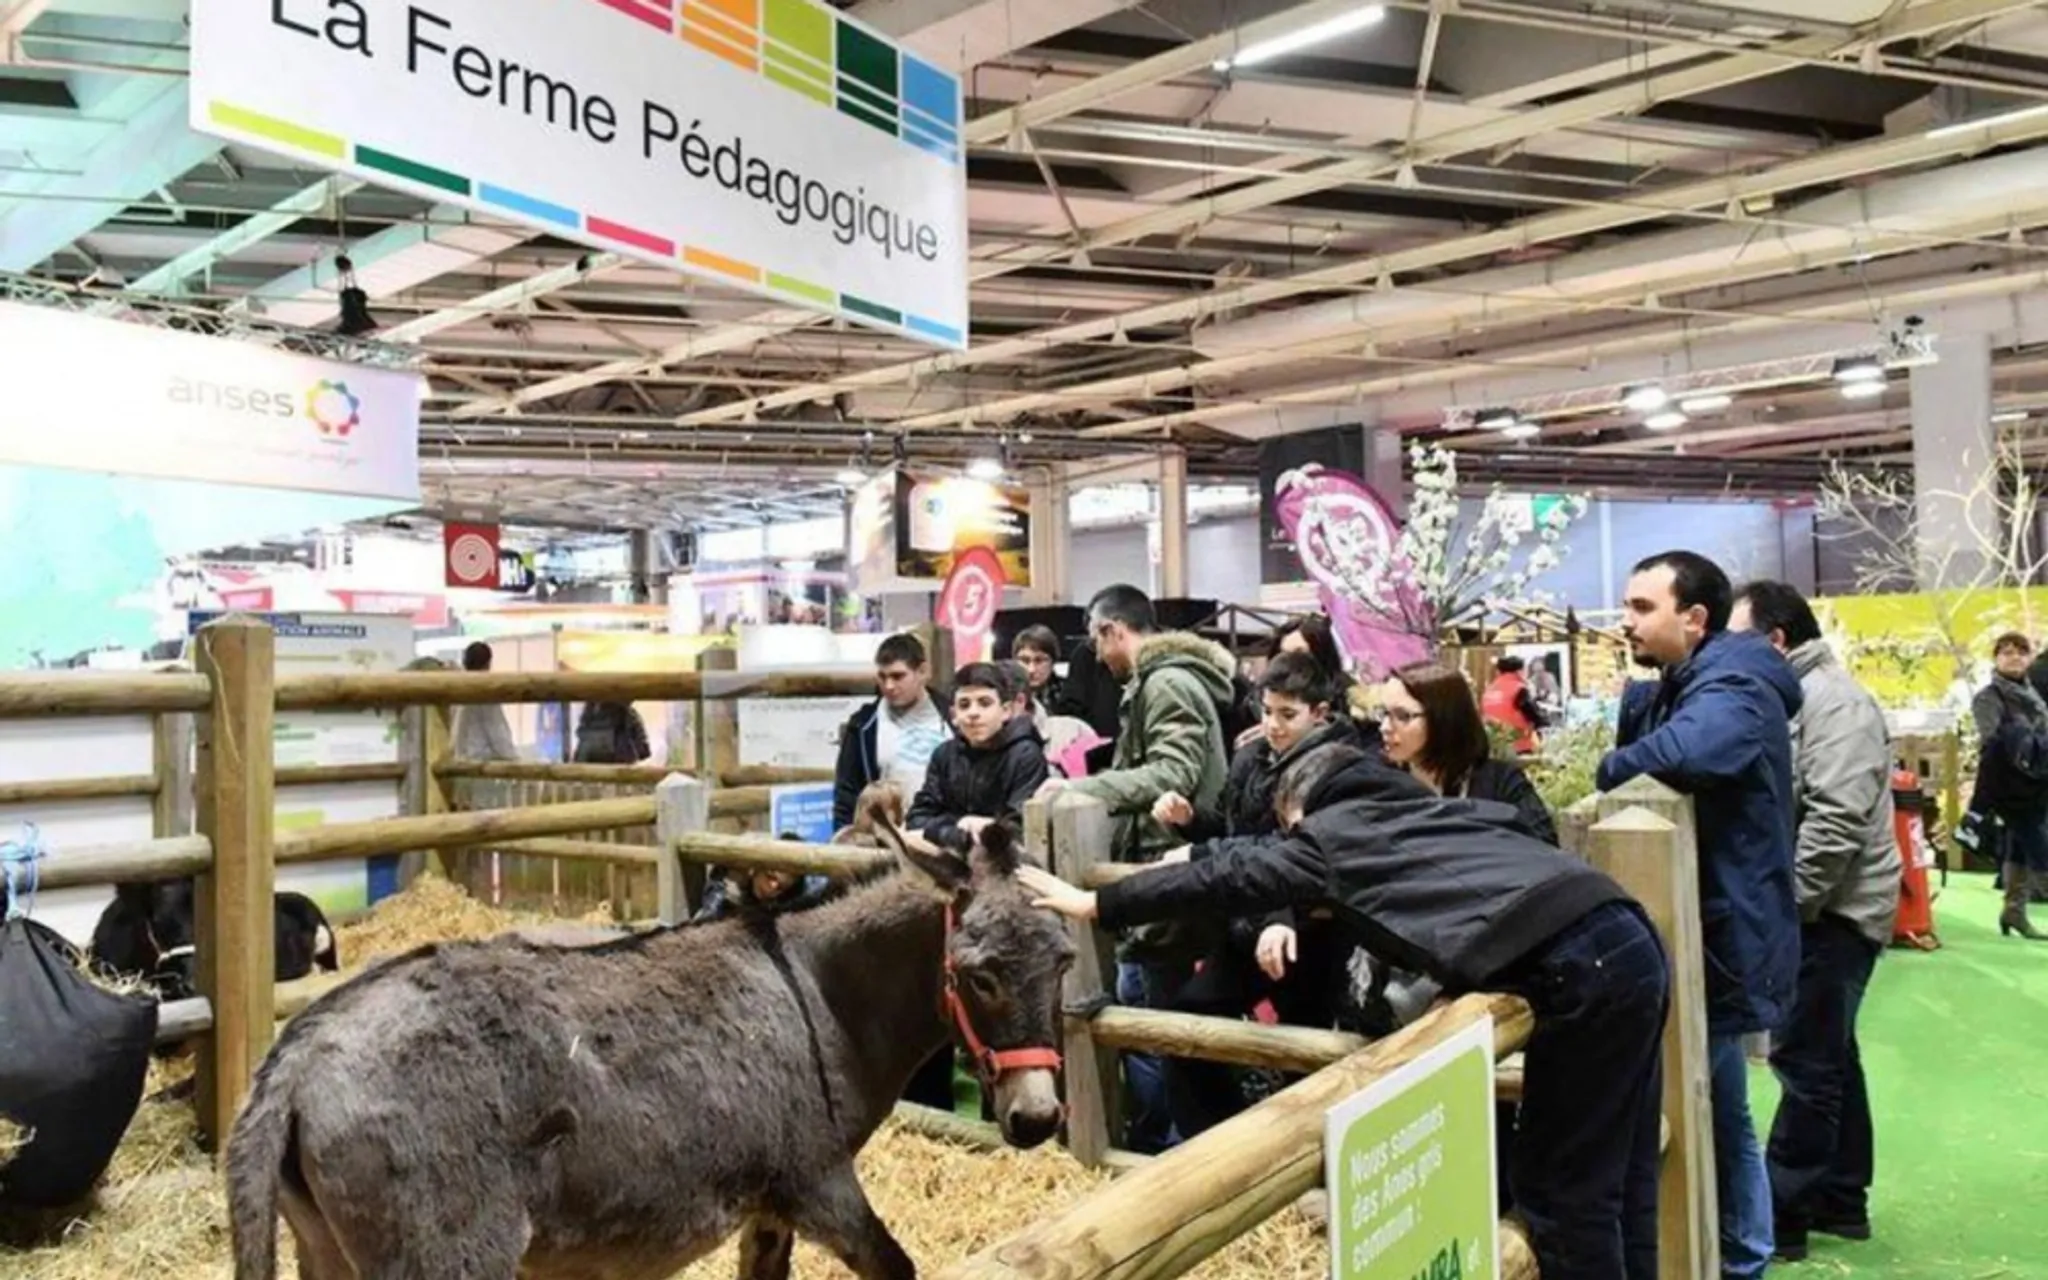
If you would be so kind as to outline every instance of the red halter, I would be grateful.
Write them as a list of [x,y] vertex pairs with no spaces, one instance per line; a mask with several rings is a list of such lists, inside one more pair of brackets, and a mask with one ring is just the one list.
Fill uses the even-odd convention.
[[1031,1047],[1003,1050],[990,1050],[977,1034],[959,990],[957,969],[950,948],[950,941],[956,929],[955,908],[949,903],[945,914],[944,968],[941,1003],[941,1015],[952,1024],[982,1080],[990,1084],[1007,1072],[1040,1069],[1059,1071],[1063,1061],[1060,1053],[1051,1047]]

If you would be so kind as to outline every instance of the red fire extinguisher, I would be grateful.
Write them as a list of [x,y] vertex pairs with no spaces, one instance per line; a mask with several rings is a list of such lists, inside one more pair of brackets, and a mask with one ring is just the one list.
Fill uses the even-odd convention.
[[1928,839],[1925,813],[1929,800],[1922,791],[1917,773],[1898,767],[1892,775],[1895,833],[1902,860],[1902,885],[1893,934],[1893,945],[1923,950],[1936,950],[1942,945],[1935,932],[1928,869],[1934,865],[1934,852]]

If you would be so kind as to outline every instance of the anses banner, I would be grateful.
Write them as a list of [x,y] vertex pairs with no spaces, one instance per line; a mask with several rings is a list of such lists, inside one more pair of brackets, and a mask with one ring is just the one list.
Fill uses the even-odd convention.
[[191,119],[193,128],[788,302],[957,349],[967,334],[966,198],[959,80],[816,0],[260,0],[193,0]]
[[337,363],[230,339],[178,332],[43,308],[0,304],[0,351],[5,353],[6,378],[0,381],[0,463],[412,501],[419,499],[417,438],[424,381],[414,373]]

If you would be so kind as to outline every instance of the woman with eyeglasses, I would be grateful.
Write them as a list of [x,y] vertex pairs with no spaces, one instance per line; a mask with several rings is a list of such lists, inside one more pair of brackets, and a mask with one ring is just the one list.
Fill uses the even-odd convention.
[[1518,763],[1492,757],[1489,738],[1471,685],[1460,671],[1437,662],[1421,662],[1402,667],[1381,687],[1383,754],[1444,797],[1497,801],[1515,807],[1524,832],[1554,846],[1558,841],[1553,817]]

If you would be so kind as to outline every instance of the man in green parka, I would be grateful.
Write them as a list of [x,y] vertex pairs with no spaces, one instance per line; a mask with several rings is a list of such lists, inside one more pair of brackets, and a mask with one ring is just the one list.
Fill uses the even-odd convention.
[[[1119,862],[1153,862],[1186,843],[1151,815],[1156,800],[1168,791],[1183,795],[1199,809],[1219,807],[1229,761],[1223,714],[1235,702],[1234,659],[1224,647],[1190,633],[1158,631],[1150,598],[1135,587],[1120,584],[1103,589],[1089,602],[1089,627],[1096,654],[1124,686],[1113,762],[1108,771],[1069,782],[1050,780],[1040,794],[1067,788],[1105,801],[1115,821],[1111,856]],[[1119,938],[1118,1000],[1134,1007],[1169,1009],[1205,948],[1214,922],[1190,920],[1137,927]],[[1131,1149],[1152,1154],[1174,1143],[1161,1063],[1150,1055],[1126,1054],[1125,1065],[1134,1104],[1128,1139]]]

